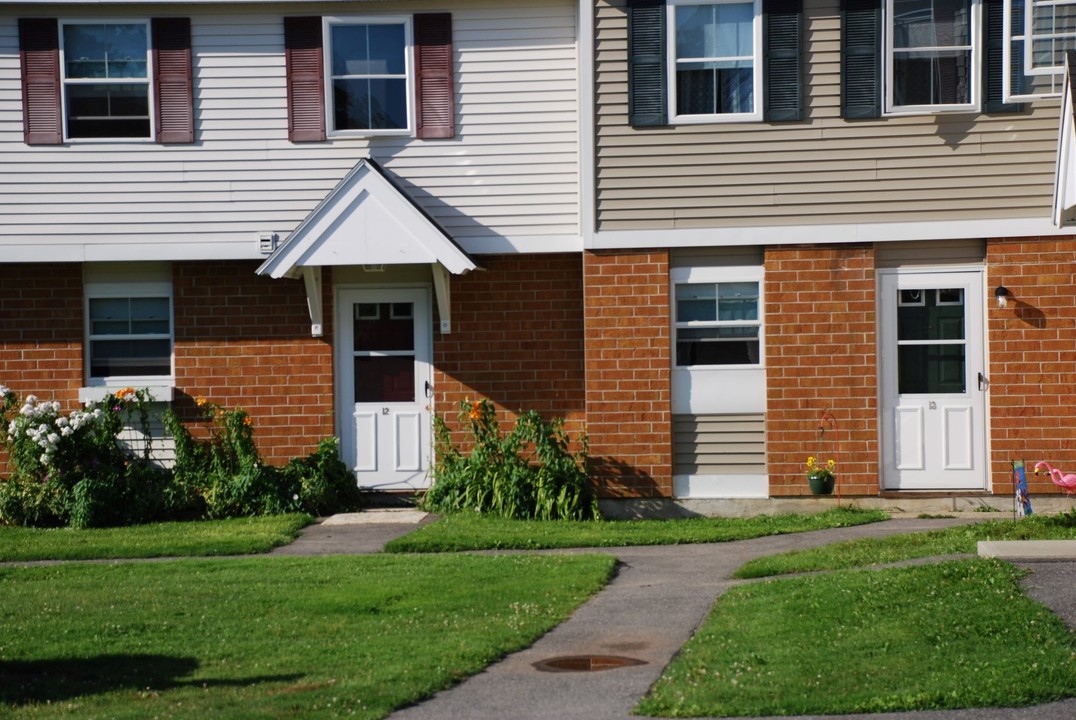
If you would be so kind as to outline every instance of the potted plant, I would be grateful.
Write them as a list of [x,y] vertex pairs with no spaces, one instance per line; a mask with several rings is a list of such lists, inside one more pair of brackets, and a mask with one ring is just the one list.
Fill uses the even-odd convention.
[[832,458],[822,464],[813,456],[809,456],[806,463],[808,482],[813,495],[830,495],[833,491],[836,479],[834,472],[836,463]]

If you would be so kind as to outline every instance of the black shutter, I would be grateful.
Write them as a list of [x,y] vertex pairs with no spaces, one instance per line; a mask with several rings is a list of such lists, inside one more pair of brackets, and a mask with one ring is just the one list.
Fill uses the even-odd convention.
[[454,113],[454,92],[452,68],[452,57],[453,53],[451,13],[425,13],[414,15],[415,73],[415,91],[417,114],[417,137],[423,139],[453,138],[455,134]]
[[881,53],[882,23],[881,0],[841,0],[841,103],[842,117],[850,119],[879,117],[881,113]]
[[[1004,42],[1004,0],[982,0],[983,37],[982,60],[983,84],[983,113],[994,113],[1019,112],[1025,108],[1019,103],[1003,103],[1003,82],[1005,70],[1003,59]],[[1023,77],[1022,53],[1017,53],[1014,60],[1013,94],[1019,94],[1021,90],[1020,83]],[[1023,8],[1021,3],[1013,3],[1013,26],[1017,28],[1022,27]]]
[[29,19],[23,18],[18,20],[19,32],[24,128],[24,141],[28,144],[60,144],[62,140],[62,112],[61,108],[58,23],[55,19]]
[[293,142],[326,140],[324,101],[322,21],[320,16],[284,17],[284,32],[289,139]]
[[771,121],[792,121],[802,119],[803,112],[802,67],[802,0],[763,0],[764,24],[763,29],[764,45],[764,119]]
[[190,20],[186,18],[154,18],[151,22],[153,41],[152,55],[153,61],[153,79],[155,98],[156,140],[160,143],[193,143],[195,139],[193,103],[192,54]]
[[628,25],[628,105],[629,121],[633,127],[661,126],[667,124],[666,49],[665,14],[666,10],[664,0],[629,0]]

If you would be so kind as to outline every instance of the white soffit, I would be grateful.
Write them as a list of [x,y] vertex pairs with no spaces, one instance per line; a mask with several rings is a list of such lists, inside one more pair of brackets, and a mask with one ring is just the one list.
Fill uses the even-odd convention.
[[476,265],[464,251],[406,195],[404,191],[391,181],[374,161],[363,158],[257,270],[258,274],[276,278],[298,275],[303,267],[356,265],[439,264],[452,274],[461,274],[475,269]]
[[1069,50],[1066,54],[1065,72],[1060,110],[1058,143],[1053,202],[1053,220],[1056,227],[1062,228],[1071,223],[1073,216],[1072,209],[1076,204],[1076,116],[1074,116],[1074,100],[1072,70],[1076,62],[1076,52]]

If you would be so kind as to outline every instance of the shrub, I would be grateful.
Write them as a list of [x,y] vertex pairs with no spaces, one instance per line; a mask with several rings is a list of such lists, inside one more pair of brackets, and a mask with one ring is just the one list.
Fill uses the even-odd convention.
[[[165,489],[170,482],[166,472],[152,465],[149,458],[152,441],[145,404],[148,398],[145,391],[127,388],[108,395],[101,401],[63,415],[57,401],[44,402],[29,394],[20,405],[15,393],[0,385],[5,443],[13,473],[0,486],[0,522],[23,525],[91,527],[144,522],[162,517],[167,510]],[[147,440],[144,451],[138,456],[120,443],[118,437],[121,430],[134,422],[135,415]]]
[[358,489],[353,475],[339,458],[338,444],[335,438],[324,439],[309,457],[292,459],[283,469],[266,464],[260,458],[253,436],[254,430],[250,416],[241,409],[228,410],[203,398],[197,398],[196,403],[204,417],[210,421],[210,435],[207,441],[197,441],[171,410],[166,413],[165,426],[175,440],[176,459],[173,471],[178,489],[201,496],[207,515],[212,518],[304,512],[318,514],[358,508]]
[[469,431],[473,441],[470,453],[465,455],[453,445],[448,427],[441,417],[435,418],[436,461],[434,468],[434,483],[422,499],[422,508],[437,512],[475,511],[508,518],[527,519],[587,519],[599,516],[597,504],[585,472],[587,443],[585,435],[579,439],[581,450],[573,455],[569,449],[572,440],[563,428],[564,420],[558,417],[547,424],[535,410],[519,415],[514,428],[506,436],[501,434],[492,403],[484,399],[473,402],[463,401],[459,420]]

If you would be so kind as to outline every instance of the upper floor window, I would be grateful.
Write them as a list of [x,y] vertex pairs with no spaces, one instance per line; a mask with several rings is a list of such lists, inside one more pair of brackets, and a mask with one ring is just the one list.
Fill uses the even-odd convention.
[[803,118],[803,0],[629,0],[628,27],[628,114],[632,127],[660,126],[676,124],[752,121],[793,121]]
[[708,122],[762,120],[761,93],[756,90],[762,86],[762,41],[761,0],[724,0],[703,4],[690,0],[670,0],[668,8],[673,37],[669,44],[673,57],[668,67],[673,78],[669,81],[671,114],[674,122]]
[[409,88],[413,83],[410,60],[411,46],[410,18],[379,18],[375,20],[352,20],[326,19],[329,61],[328,77],[333,131],[411,132]]
[[972,41],[978,32],[978,0],[886,0],[886,111],[892,113],[930,111],[975,111],[979,106],[977,44]]
[[67,140],[133,139],[154,140],[159,143],[193,143],[195,134],[193,65],[190,18],[173,17],[144,20],[58,20],[54,18],[22,18],[18,20],[24,142],[32,145],[59,144]]
[[711,283],[680,283],[675,286],[675,365],[680,366],[723,365],[758,365],[760,361],[761,328],[760,305],[760,281],[731,281]]
[[1076,0],[1004,0],[1004,40],[1006,76],[1004,89],[1006,98],[1013,100],[1026,100],[1060,95],[1065,72],[1065,52],[1076,49]]
[[423,140],[455,137],[452,26],[450,13],[419,13],[409,16],[374,16],[359,18],[323,18],[319,16],[291,16],[283,18],[288,110],[288,138],[294,142],[323,141],[330,135],[413,135]]
[[96,138],[151,138],[149,56],[149,23],[103,23],[63,22],[62,27],[62,70],[66,134],[71,139]]

